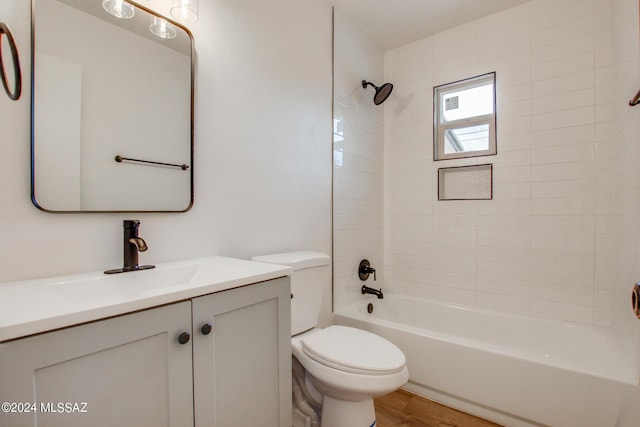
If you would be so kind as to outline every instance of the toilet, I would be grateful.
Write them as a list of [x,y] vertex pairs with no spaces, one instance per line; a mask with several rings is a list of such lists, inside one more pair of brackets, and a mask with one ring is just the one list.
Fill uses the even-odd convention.
[[401,350],[386,339],[364,330],[338,325],[329,326],[323,329],[317,327],[323,296],[323,289],[329,278],[329,256],[319,252],[301,251],[258,256],[251,258],[256,261],[291,266],[293,270],[291,277],[291,326],[293,365],[293,427],[372,427],[376,425],[373,399],[398,389],[408,381],[409,376],[405,357]]

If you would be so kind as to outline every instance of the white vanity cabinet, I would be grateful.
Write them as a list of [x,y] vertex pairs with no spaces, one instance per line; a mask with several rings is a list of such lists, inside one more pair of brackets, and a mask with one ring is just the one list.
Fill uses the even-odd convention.
[[[73,427],[77,426],[106,427],[181,427],[194,426],[229,427],[260,426],[287,427],[291,426],[289,278],[280,278],[171,304],[6,342],[0,344],[0,403],[7,402],[0,413],[0,427]],[[211,332],[201,327],[206,324],[211,325]]]
[[[291,365],[290,294],[289,277],[268,282],[263,286],[249,286],[217,294],[200,297],[193,300],[194,395],[195,427],[291,427]],[[211,325],[211,333],[205,336],[201,329],[206,325]]]
[[[187,301],[8,342],[0,345],[0,401],[15,404],[15,408],[2,409],[0,413],[0,426],[22,427],[31,426],[61,427],[90,426],[161,426],[182,427],[190,425],[193,415],[192,404],[192,345],[182,345],[176,340],[181,332],[190,331],[191,304]],[[66,414],[66,404],[71,404],[71,412]],[[80,412],[74,412],[76,403]]]

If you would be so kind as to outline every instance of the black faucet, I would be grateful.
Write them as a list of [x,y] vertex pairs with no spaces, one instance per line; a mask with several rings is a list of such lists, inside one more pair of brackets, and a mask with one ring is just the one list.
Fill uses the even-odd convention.
[[[369,261],[366,259],[362,259],[358,267],[358,273],[360,280],[365,281],[368,279],[370,274],[373,274],[374,282],[376,279],[376,272],[375,268],[372,268]],[[363,285],[361,289],[361,294],[369,294],[376,295],[378,299],[383,299],[383,293],[381,289],[376,290],[376,289]]]
[[139,252],[145,252],[148,248],[146,242],[139,235],[139,230],[140,220],[123,220],[123,227],[124,231],[123,238],[123,267],[119,269],[108,270],[103,273],[110,274],[151,269],[155,267],[154,265],[139,265]]
[[375,282],[376,278],[376,270],[370,266],[370,262],[366,259],[364,259],[359,263],[358,273],[360,280],[365,281],[368,279],[370,274],[373,274],[374,280]]
[[376,290],[376,289],[368,287],[364,284],[361,289],[361,293],[364,295],[365,294],[369,294],[376,295],[378,299],[383,299],[383,293],[381,289]]

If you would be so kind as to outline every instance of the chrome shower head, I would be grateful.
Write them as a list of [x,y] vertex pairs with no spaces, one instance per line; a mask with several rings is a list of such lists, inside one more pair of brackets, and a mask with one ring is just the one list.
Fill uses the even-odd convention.
[[374,103],[375,105],[379,105],[383,103],[387,99],[391,93],[393,89],[393,84],[389,83],[385,83],[379,87],[372,83],[364,80],[362,82],[362,87],[366,89],[369,84],[375,88]]

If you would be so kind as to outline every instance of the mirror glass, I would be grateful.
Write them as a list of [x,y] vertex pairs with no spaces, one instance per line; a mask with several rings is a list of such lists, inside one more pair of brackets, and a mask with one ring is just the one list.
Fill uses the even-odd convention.
[[193,59],[192,36],[186,28],[145,8],[119,0],[112,0],[112,7],[133,10],[133,16],[118,18],[107,12],[102,0],[33,0],[33,32],[32,176],[32,201],[41,210],[56,212],[145,212],[152,211],[181,212],[189,209],[193,201],[193,141]]

